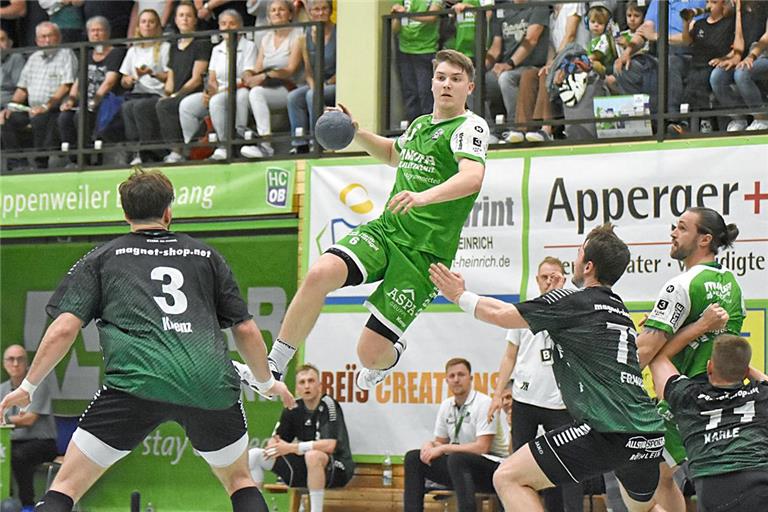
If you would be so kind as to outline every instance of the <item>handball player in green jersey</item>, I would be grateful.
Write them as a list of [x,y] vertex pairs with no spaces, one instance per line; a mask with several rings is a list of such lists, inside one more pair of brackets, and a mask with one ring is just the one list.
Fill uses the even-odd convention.
[[[432,300],[436,293],[428,274],[429,265],[436,263],[450,264],[457,250],[461,231],[483,182],[489,131],[487,123],[466,108],[467,97],[474,89],[474,66],[469,58],[453,50],[444,50],[437,53],[433,66],[432,91],[434,102],[434,112],[415,119],[398,140],[392,140],[356,126],[355,141],[372,156],[396,169],[395,183],[384,211],[377,219],[357,227],[327,250],[311,267],[288,309],[277,338],[268,357],[274,375],[281,376],[299,344],[303,342],[313,327],[329,293],[341,287],[381,282],[365,303],[371,314],[359,337],[357,352],[363,367],[356,378],[357,385],[363,389],[372,389],[386,377],[400,358],[406,346],[404,332],[417,316]],[[248,381],[247,371],[240,374]]]
[[[735,224],[726,224],[722,216],[711,208],[693,207],[685,211],[672,230],[670,256],[684,265],[686,271],[665,283],[637,341],[641,369],[661,350],[673,362],[679,373],[706,383],[708,362],[712,349],[712,341],[720,333],[740,334],[746,312],[741,288],[732,271],[719,264],[715,258],[719,250],[731,247],[739,232]],[[676,467],[686,459],[685,448],[673,417],[665,401],[660,401],[659,409],[666,424],[665,448],[657,499],[668,512],[684,512],[686,508],[683,495],[673,478]],[[726,312],[727,323],[713,327],[699,321],[708,309],[717,306]]]
[[180,423],[194,449],[208,463],[229,494],[233,512],[268,512],[267,504],[252,479],[247,462],[248,435],[240,395],[239,377],[231,362],[223,328],[231,328],[237,349],[257,379],[256,387],[262,395],[278,395],[289,408],[296,404],[284,383],[275,381],[268,367],[266,346],[225,260],[214,249],[186,235],[169,231],[174,194],[171,182],[161,172],[136,170],[119,188],[120,200],[131,232],[90,251],[71,267],[48,303],[47,312],[54,320],[44,334],[28,373],[21,385],[0,402],[0,419],[5,408],[28,405],[37,387],[69,351],[82,327],[95,320],[105,365],[103,385],[83,414],[69,444],[61,469],[35,510],[39,512],[68,512],[110,466],[127,455],[164,421]]
[[579,249],[575,263],[573,281],[581,290],[555,289],[535,299],[514,305],[467,291],[462,278],[441,263],[430,267],[431,278],[444,296],[478,319],[505,328],[527,328],[536,333],[546,330],[554,343],[553,370],[568,412],[575,420],[571,423],[551,430],[522,446],[503,462],[494,475],[494,485],[506,511],[535,512],[543,510],[537,491],[543,489],[581,481],[613,470],[621,485],[622,496],[630,512],[660,510],[654,500],[664,439],[662,421],[644,388],[637,357],[634,325],[622,300],[610,289],[625,271],[630,259],[629,247],[614,233],[610,223],[591,230]]

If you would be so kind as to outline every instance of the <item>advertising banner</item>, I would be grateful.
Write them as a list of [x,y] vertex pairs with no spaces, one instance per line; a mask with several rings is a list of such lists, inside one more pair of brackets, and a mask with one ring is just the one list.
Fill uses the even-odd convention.
[[[175,219],[285,214],[292,212],[295,177],[295,162],[268,162],[207,166],[170,167],[162,169],[175,186],[174,215]],[[129,170],[110,171],[39,174],[0,177],[1,200],[0,205],[0,227],[49,224],[75,224],[123,221],[118,185],[129,176]]]
[[[195,511],[228,510],[232,507],[229,498],[203,459],[195,453],[180,426],[167,422],[155,430],[127,457],[111,468],[82,500],[83,510],[124,511],[129,509],[131,491],[140,491],[144,506],[150,501],[156,509]],[[33,356],[48,322],[43,306],[70,266],[97,243],[92,242],[48,243],[5,243],[0,247],[2,300],[0,334],[3,349],[13,343],[22,344]],[[222,254],[229,264],[268,346],[276,336],[287,306],[296,289],[296,265],[285,263],[295,261],[297,252],[296,234],[230,237],[214,237],[202,239]],[[100,385],[103,364],[96,329],[90,323],[52,374],[55,384],[54,410],[58,415],[80,416]],[[281,403],[265,401],[249,390],[242,397],[252,444],[260,444],[270,436],[282,408]],[[238,357],[231,334],[226,330],[232,357]]]

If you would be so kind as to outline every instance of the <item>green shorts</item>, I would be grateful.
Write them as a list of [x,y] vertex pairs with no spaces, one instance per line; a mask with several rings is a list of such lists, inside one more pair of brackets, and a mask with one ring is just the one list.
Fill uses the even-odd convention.
[[657,410],[664,421],[666,430],[665,437],[665,443],[663,455],[665,462],[671,467],[678,465],[687,459],[687,454],[683,444],[683,440],[668,404],[665,400],[661,400],[657,405]]
[[344,252],[352,259],[362,274],[364,283],[381,282],[374,292],[369,296],[365,304],[374,317],[400,337],[421,311],[428,306],[437,294],[437,289],[430,280],[428,271],[430,264],[441,262],[448,266],[450,262],[432,254],[408,248],[390,241],[380,222],[378,218],[366,224],[359,226],[335,244],[332,248]]

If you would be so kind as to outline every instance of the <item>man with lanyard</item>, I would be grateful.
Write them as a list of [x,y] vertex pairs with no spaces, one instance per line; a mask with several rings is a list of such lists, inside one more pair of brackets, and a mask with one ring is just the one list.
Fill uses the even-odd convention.
[[[680,373],[692,379],[706,380],[707,365],[712,349],[712,341],[720,331],[703,331],[692,326],[683,332],[679,331],[697,321],[711,305],[719,304],[730,317],[723,332],[739,335],[746,312],[740,287],[732,272],[716,262],[715,257],[719,249],[731,247],[739,232],[735,224],[726,225],[720,213],[708,208],[693,207],[682,214],[671,234],[670,256],[684,265],[686,271],[670,280],[664,285],[637,341],[640,366],[645,367],[662,348]],[[680,490],[673,480],[674,468],[685,460],[686,456],[681,437],[666,403],[662,401],[658,406],[667,426],[664,456],[657,499],[662,506],[670,512],[685,511],[685,502]]]
[[[277,474],[291,487],[307,487],[309,491],[311,512],[322,512],[325,488],[344,487],[354,475],[355,466],[352,457],[348,435],[341,407],[337,401],[327,394],[322,393],[319,370],[312,365],[306,364],[299,367],[296,372],[296,393],[300,396],[294,409],[284,409],[274,432],[265,449],[253,448],[249,450],[249,464],[254,481],[260,486],[264,479],[264,471],[269,470]],[[235,365],[243,366],[240,362]]]
[[644,389],[636,352],[634,325],[622,300],[610,289],[625,271],[630,260],[629,248],[613,231],[613,226],[606,224],[592,230],[579,248],[575,263],[573,281],[581,290],[553,290],[535,299],[514,305],[467,291],[461,275],[440,264],[430,267],[431,278],[444,296],[478,319],[505,328],[528,328],[535,333],[547,330],[555,345],[553,370],[567,408],[575,422],[547,432],[516,451],[504,461],[494,475],[494,485],[506,511],[535,512],[544,510],[536,491],[562,484],[576,482],[613,470],[622,486],[623,498],[630,512],[646,512],[656,507],[653,497],[658,481],[658,468],[663,446],[663,423]]
[[248,437],[237,375],[229,357],[224,328],[231,328],[236,347],[256,377],[258,391],[266,395],[279,395],[287,407],[292,407],[295,401],[282,382],[276,382],[268,370],[266,346],[224,258],[212,248],[184,234],[168,231],[172,220],[173,185],[162,172],[137,169],[119,187],[120,202],[132,231],[92,250],[74,264],[49,301],[46,310],[54,319],[44,334],[25,380],[0,402],[0,420],[6,408],[29,405],[38,386],[70,350],[82,327],[95,320],[105,364],[104,383],[82,416],[69,444],[63,464],[49,490],[36,506],[36,512],[70,512],[75,504],[112,465],[126,456],[162,423],[173,420],[182,426],[193,448],[209,465],[230,496],[233,512],[267,512],[266,502],[250,476],[247,464]]
[[448,398],[441,403],[435,423],[434,440],[426,442],[421,448],[406,452],[404,466],[405,473],[404,512],[421,512],[423,508],[426,478],[454,489],[460,511],[475,511],[475,489],[487,492],[492,491],[492,476],[500,460],[508,454],[507,428],[496,413],[489,423],[487,418],[491,400],[489,396],[472,388],[471,364],[466,359],[452,358],[445,365],[446,381],[453,397]]
[[[650,365],[657,393],[667,401],[680,429],[690,461],[690,469],[695,483],[698,508],[704,511],[735,512],[765,510],[768,494],[768,376],[748,366],[752,354],[750,344],[739,336],[724,334],[715,338],[707,368],[707,380],[689,378],[680,374],[675,366],[663,352],[656,356]],[[729,318],[721,308],[723,322]],[[752,380],[745,385],[746,378]]]

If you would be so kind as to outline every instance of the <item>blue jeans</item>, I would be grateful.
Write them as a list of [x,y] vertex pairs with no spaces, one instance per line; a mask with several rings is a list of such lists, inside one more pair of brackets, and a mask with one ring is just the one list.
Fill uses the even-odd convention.
[[402,98],[405,104],[405,114],[410,121],[433,110],[434,100],[431,90],[431,82],[433,73],[432,64],[435,54],[407,54],[398,51],[398,66],[400,77]]
[[[314,90],[307,85],[305,85],[295,89],[288,94],[288,102],[287,106],[292,136],[295,136],[297,128],[302,127],[304,136],[308,136],[313,131],[316,120],[313,105]],[[335,104],[335,84],[325,84],[323,88],[324,104],[328,106]],[[304,140],[292,140],[292,146],[303,146],[307,144]]]
[[740,95],[748,107],[760,107],[763,103],[762,93],[755,82],[768,79],[768,57],[762,56],[755,61],[751,70],[743,69],[736,70],[734,74],[734,80]]

